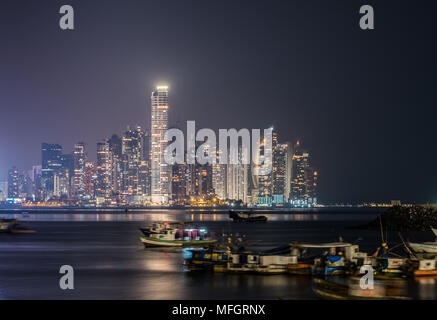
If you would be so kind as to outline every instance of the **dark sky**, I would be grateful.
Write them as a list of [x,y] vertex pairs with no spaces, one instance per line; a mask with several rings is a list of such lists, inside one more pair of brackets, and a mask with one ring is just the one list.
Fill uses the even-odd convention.
[[[128,125],[146,125],[148,121],[150,91],[159,81],[170,84],[171,122],[196,120],[197,127],[224,128],[264,128],[273,124],[279,131],[281,141],[300,139],[304,147],[310,151],[313,165],[320,171],[320,200],[328,202],[402,199],[420,201],[437,201],[436,90],[435,5],[430,1],[307,0],[303,1],[189,0],[129,1],[87,0],[39,1],[1,0],[0,9],[0,181],[6,178],[7,169],[13,165],[26,170],[40,162],[40,142],[61,143],[67,154],[78,140],[88,142],[88,153],[94,160],[96,141],[120,132]],[[359,7],[364,4],[373,5],[375,10],[375,31],[363,31],[358,27]],[[59,9],[64,3],[74,6],[76,31],[61,31],[59,27]]]

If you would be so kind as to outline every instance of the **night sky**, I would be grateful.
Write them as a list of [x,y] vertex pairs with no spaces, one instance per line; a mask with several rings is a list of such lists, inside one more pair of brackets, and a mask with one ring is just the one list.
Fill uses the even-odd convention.
[[[69,154],[75,142],[86,141],[90,159],[95,159],[96,141],[123,131],[127,125],[148,125],[151,89],[157,84],[164,82],[170,85],[171,124],[184,125],[186,120],[195,120],[198,128],[265,128],[272,125],[278,130],[281,141],[294,141],[298,138],[311,155],[313,164],[319,171],[319,197],[322,202],[383,200],[400,199],[407,201],[437,201],[436,90],[436,6],[430,1],[309,0],[301,1],[192,0],[128,1],[89,0],[37,1],[2,0],[0,6],[0,180],[6,179],[8,169],[13,165],[26,170],[41,162],[41,142],[60,143]],[[373,5],[375,10],[375,31],[362,31],[359,27],[359,7],[364,4]],[[62,31],[59,27],[59,8],[66,3],[75,8],[75,31]]]

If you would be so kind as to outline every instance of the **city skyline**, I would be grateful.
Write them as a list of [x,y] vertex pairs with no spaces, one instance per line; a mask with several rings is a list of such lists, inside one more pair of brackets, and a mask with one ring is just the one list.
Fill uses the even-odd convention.
[[[149,126],[145,128],[138,127],[128,128],[119,136],[115,134],[96,143],[96,161],[91,161],[89,149],[84,142],[76,143],[71,153],[65,151],[60,144],[42,142],[41,147],[41,164],[34,165],[31,170],[22,170],[14,166],[8,172],[8,179],[0,191],[0,201],[17,204],[26,203],[54,203],[78,206],[226,206],[242,205],[252,207],[312,207],[317,205],[317,193],[318,173],[310,164],[309,153],[301,148],[299,140],[296,144],[280,141],[278,131],[272,127],[265,129],[263,138],[250,146],[249,131],[220,129],[220,147],[211,149],[212,145],[210,134],[216,135],[210,128],[206,144],[193,131],[192,151],[186,150],[183,162],[169,162],[165,155],[170,145],[173,128],[169,130],[169,90],[167,85],[159,85],[154,88],[150,96],[151,114]],[[195,122],[187,120],[187,140],[191,129],[195,132]],[[213,152],[205,164],[201,158]],[[250,152],[255,157],[250,160]],[[188,139],[186,148],[190,149]]]
[[[47,2],[36,3],[24,1],[6,2],[0,15],[0,28],[4,44],[0,65],[2,72],[0,78],[0,181],[6,181],[8,171],[14,164],[21,168],[29,168],[37,162],[41,142],[58,143],[70,151],[79,140],[91,146],[129,125],[147,127],[150,111],[146,106],[152,89],[159,81],[171,84],[173,108],[169,125],[175,125],[188,119],[196,120],[200,128],[261,128],[272,125],[280,130],[280,136],[294,141],[298,139],[313,153],[314,165],[323,175],[318,188],[324,202],[404,200],[411,202],[435,202],[437,198],[437,172],[432,161],[437,155],[433,147],[433,120],[436,116],[433,83],[435,49],[426,47],[429,41],[426,35],[431,29],[424,6],[394,6],[388,3],[378,3],[376,29],[368,32],[361,30],[358,24],[360,3],[354,1],[338,4],[316,1],[301,3],[251,1],[210,3],[194,0],[181,3],[168,0],[149,3],[133,0],[129,6],[121,6],[115,1],[90,2],[78,0],[74,5],[77,19],[74,32],[59,30],[59,4]],[[405,146],[420,150],[422,165],[416,170],[405,170],[411,166]],[[97,19],[99,5],[105,8],[104,19]],[[166,19],[161,19],[154,12],[166,11]],[[398,17],[408,16],[408,23]],[[29,8],[23,12],[21,4]]]

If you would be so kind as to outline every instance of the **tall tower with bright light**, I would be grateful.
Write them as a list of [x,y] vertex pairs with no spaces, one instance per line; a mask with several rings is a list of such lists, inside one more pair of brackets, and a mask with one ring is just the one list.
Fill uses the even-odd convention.
[[152,91],[151,98],[151,129],[150,152],[151,174],[151,203],[159,205],[165,205],[169,203],[170,185],[170,166],[165,162],[164,153],[167,146],[167,142],[165,138],[165,134],[168,129],[168,113],[169,109],[168,100],[168,86],[162,85],[163,86],[158,86]]

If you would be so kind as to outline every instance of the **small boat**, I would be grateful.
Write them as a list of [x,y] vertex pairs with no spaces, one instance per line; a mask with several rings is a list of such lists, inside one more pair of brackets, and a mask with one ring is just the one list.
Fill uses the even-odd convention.
[[408,259],[400,257],[394,257],[387,254],[382,255],[382,256],[373,258],[375,259],[374,267],[375,265],[375,279],[388,279],[393,277],[398,278],[405,277],[405,267]]
[[252,212],[236,211],[230,210],[229,213],[229,217],[235,222],[267,222],[268,218],[266,216],[256,215],[255,216]]
[[154,223],[150,228],[142,228],[140,229],[143,234],[140,238],[145,247],[170,247],[203,246],[207,246],[216,243],[217,240],[211,238],[207,229],[203,227],[197,228],[186,226],[177,226],[165,222],[163,223]]
[[221,267],[225,268],[226,264],[231,261],[230,252],[231,251],[225,250],[206,248],[188,248],[186,249],[189,253],[188,257],[185,257],[184,261],[184,265],[188,268],[189,271],[213,271],[215,270],[219,271]]
[[0,221],[0,232],[5,233],[10,233],[12,228],[14,228],[22,222],[16,219],[11,219],[1,218]]
[[409,247],[415,252],[418,253],[426,253],[437,254],[437,242],[428,242],[418,243],[408,242]]
[[420,277],[437,276],[437,262],[436,258],[420,258],[418,259],[413,259],[409,260],[407,266],[406,265],[407,272],[415,277]]
[[[288,272],[288,265],[297,263],[297,256],[281,254],[283,255],[275,255],[251,252],[247,252],[233,253],[231,256],[231,260],[224,269],[220,270],[221,272],[240,273],[272,274],[283,274]],[[220,271],[215,268],[215,272]]]
[[437,233],[437,229],[431,227],[431,231],[433,232],[436,237],[436,240],[433,242],[426,242],[420,243],[408,242],[409,247],[415,252],[418,253],[422,253],[437,254]]
[[[353,273],[361,266],[365,264],[371,264],[371,261],[367,254],[359,251],[359,245],[342,242],[338,242],[317,244],[290,244],[294,249],[300,251],[299,258],[299,262],[295,265],[289,265],[288,268],[289,273],[296,274],[308,274],[328,276],[341,275]],[[305,257],[305,256],[309,250],[323,250],[323,252],[311,257]]]
[[22,234],[26,234],[35,233],[36,231],[20,226],[21,222],[20,220],[14,219],[9,219],[1,218],[0,221],[0,233],[7,233]]

